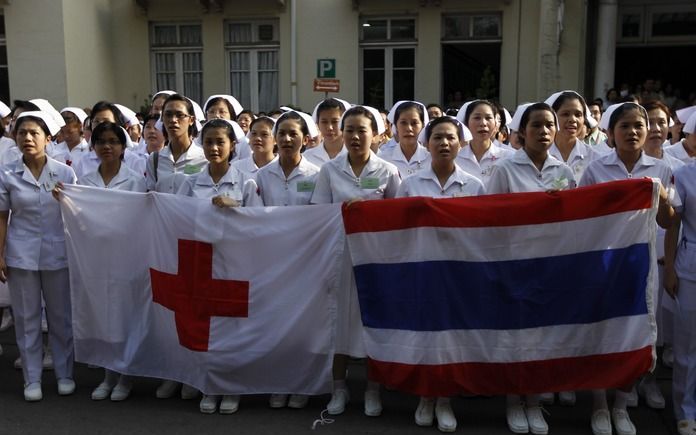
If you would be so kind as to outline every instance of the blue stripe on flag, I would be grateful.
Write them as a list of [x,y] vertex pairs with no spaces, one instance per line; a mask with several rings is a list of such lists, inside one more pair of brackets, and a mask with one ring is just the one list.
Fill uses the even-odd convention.
[[649,248],[647,244],[637,244],[626,248],[533,259],[491,262],[436,261],[389,264],[367,264],[354,267],[363,324],[372,328],[432,331],[455,329],[490,329],[497,330],[530,328],[555,325],[592,323],[612,318],[647,313],[646,286],[649,269]]

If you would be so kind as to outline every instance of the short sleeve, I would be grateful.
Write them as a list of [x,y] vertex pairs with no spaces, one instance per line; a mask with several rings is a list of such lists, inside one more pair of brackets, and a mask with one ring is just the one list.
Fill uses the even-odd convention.
[[409,184],[407,180],[403,180],[405,181],[402,181],[398,188],[396,193],[395,198],[400,198],[407,197],[411,196],[408,190],[408,184]]
[[402,181],[400,176],[398,170],[396,170],[392,173],[390,173],[384,193],[384,198],[386,199],[395,198],[400,185]]
[[193,196],[193,184],[195,183],[196,177],[192,176],[188,177],[186,177],[185,181],[182,183],[176,193],[177,195],[188,196]]
[[264,206],[256,181],[252,177],[244,182],[243,189],[243,206],[248,207],[253,207]]
[[7,211],[11,209],[10,193],[7,187],[7,175],[8,175],[6,171],[2,171],[0,174],[0,211]]
[[596,181],[593,172],[593,168],[596,164],[591,163],[584,172],[577,187],[581,187],[588,186],[596,184]]
[[152,191],[156,191],[156,180],[154,174],[154,158],[155,152],[154,152],[148,156],[145,170],[146,182],[146,186],[147,190]]
[[506,172],[501,165],[495,165],[491,167],[491,174],[487,184],[486,194],[510,193],[509,183]]
[[330,162],[321,167],[310,202],[312,204],[328,204],[333,202],[333,199],[329,169]]

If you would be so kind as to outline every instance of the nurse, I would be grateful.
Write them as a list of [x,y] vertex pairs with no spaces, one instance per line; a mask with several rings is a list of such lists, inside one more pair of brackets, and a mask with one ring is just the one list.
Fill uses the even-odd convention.
[[[38,111],[28,111],[19,115],[14,126],[16,141],[22,153],[22,157],[3,169],[0,176],[0,254],[0,280],[8,282],[12,300],[17,344],[23,364],[24,394],[25,401],[37,401],[42,399],[41,377],[42,373],[41,303],[43,295],[49,327],[49,344],[52,350],[59,395],[70,395],[76,390],[73,379],[73,344],[69,279],[63,227],[59,204],[51,198],[51,192],[58,182],[74,184],[77,178],[71,168],[48,157],[44,151],[53,136],[60,130],[50,114]],[[8,227],[8,218],[11,210],[13,215]]]
[[237,169],[254,179],[260,168],[264,167],[270,163],[276,160],[276,150],[277,148],[273,132],[276,120],[266,116],[261,116],[251,122],[250,130],[247,134],[247,139],[252,150],[252,155],[246,159],[236,160],[231,164]]
[[303,156],[313,164],[320,167],[326,162],[333,159],[338,156],[346,153],[343,142],[339,124],[344,112],[350,108],[350,104],[343,100],[336,98],[330,98],[320,102],[315,108],[312,116],[313,120],[317,125],[323,139],[319,145],[306,151]]
[[51,152],[51,157],[70,166],[89,152],[89,145],[83,136],[83,131],[82,126],[85,120],[88,116],[82,109],[74,107],[67,107],[59,111],[65,123],[61,130],[61,135],[64,140],[54,146]]
[[[554,110],[547,103],[533,103],[524,108],[518,126],[514,126],[517,130],[522,147],[510,157],[493,166],[486,192],[490,194],[573,189],[576,185],[574,173],[567,165],[550,155],[549,150],[557,133],[558,121]],[[514,433],[548,434],[548,428],[540,403],[541,395],[527,395],[525,404],[518,395],[507,395],[507,421],[509,429]]]
[[[696,343],[696,163],[692,163],[674,171],[675,186],[677,193],[682,201],[682,206],[677,208],[680,220],[668,230],[665,243],[665,276],[664,283],[666,291],[678,302],[674,316],[674,357],[673,380],[673,400],[678,432],[681,435],[693,435],[696,431],[696,367],[693,356],[693,350]],[[680,225],[683,224],[683,230],[680,237]]]
[[686,109],[682,109],[684,114],[681,116],[687,117],[682,128],[685,138],[671,146],[665,148],[665,152],[685,163],[690,163],[696,161],[696,106]]
[[[204,155],[208,163],[203,166],[202,170],[184,180],[177,193],[179,195],[211,199],[212,204],[221,208],[227,208],[245,206],[262,205],[256,194],[255,183],[244,174],[230,165],[231,156],[236,142],[235,129],[229,121],[222,119],[216,119],[206,123],[201,134]],[[221,402],[218,395],[203,395],[199,405],[200,412],[208,414],[213,413],[218,410],[218,402],[220,402],[219,413],[224,414],[231,414],[238,410],[240,399],[239,395],[223,395]],[[182,389],[182,398],[186,389],[191,388],[185,385]],[[165,105],[165,112],[169,109]]]
[[[237,116],[243,112],[243,108],[236,98],[230,95],[219,94],[210,96],[206,101],[203,108],[206,120],[219,119],[224,119],[236,122]],[[248,142],[245,136],[246,133],[240,125],[240,130],[244,133],[237,136],[237,142],[232,160],[241,160],[249,157],[251,153]]]
[[[657,214],[657,224],[664,228],[669,228],[677,218],[669,200],[669,196],[664,186],[671,186],[672,171],[663,161],[647,156],[643,150],[648,131],[649,117],[643,106],[633,103],[624,103],[614,109],[609,119],[607,132],[609,140],[614,146],[614,152],[605,155],[590,163],[578,185],[583,186],[618,180],[645,177],[658,178],[661,182],[659,204]],[[591,421],[593,432],[597,435],[612,434],[612,425],[618,435],[631,435],[637,432],[627,411],[627,405],[631,398],[632,385],[615,391],[615,398],[610,420],[605,390],[597,390],[593,391],[594,409]]]
[[411,101],[398,101],[389,112],[389,118],[392,124],[392,130],[397,140],[393,146],[386,145],[379,149],[378,156],[382,159],[396,166],[402,178],[406,178],[425,168],[429,167],[430,161],[430,155],[425,147],[418,142],[419,134],[429,120],[426,108],[422,103]]
[[193,139],[198,133],[193,105],[190,100],[179,94],[173,94],[168,97],[164,104],[164,108],[161,119],[164,126],[165,146],[161,151],[152,153],[148,158],[146,169],[146,183],[149,190],[167,193],[176,193],[188,176],[198,173],[207,164],[202,148],[193,143]]
[[[371,151],[371,147],[385,129],[380,116],[376,109],[363,106],[355,106],[345,112],[340,124],[347,153],[328,162],[321,167],[310,203],[316,204],[339,203],[349,201],[394,198],[401,182],[398,170],[394,165],[381,159]],[[328,413],[332,415],[342,414],[349,399],[349,395],[346,383],[348,354],[363,357],[361,322],[359,315],[357,297],[350,284],[345,283],[339,296],[339,306],[343,308],[337,315],[337,325],[336,353],[334,357],[333,374],[334,381],[332,397],[327,407]],[[364,411],[367,416],[378,416],[383,412],[379,391],[379,384],[369,381],[365,392]]]
[[[300,151],[309,139],[308,115],[290,110],[281,116],[274,127],[275,141],[278,147],[278,159],[259,170],[256,177],[257,191],[264,206],[308,205],[312,196],[317,176],[319,172],[319,167],[311,163]],[[279,397],[284,395],[272,395],[271,400],[271,407],[275,408],[284,407],[288,397]],[[306,395],[304,400],[293,402],[292,397],[289,406],[295,408],[302,408],[307,404]]]
[[514,151],[497,146],[492,142],[497,130],[496,117],[498,113],[496,106],[491,102],[484,100],[475,100],[461,106],[456,118],[465,125],[471,133],[472,138],[468,146],[462,147],[456,160],[456,164],[466,172],[478,178],[486,186],[490,179],[492,168],[498,162],[512,155]]
[[553,94],[545,101],[548,105],[552,106],[557,115],[559,123],[559,129],[549,153],[557,159],[567,164],[575,172],[575,178],[579,180],[588,164],[597,157],[593,148],[582,141],[585,136],[584,127],[587,122],[591,128],[597,127],[597,123],[589,111],[583,97],[574,91],[562,91]]
[[[455,165],[454,161],[460,149],[460,145],[464,138],[464,128],[462,124],[453,117],[443,116],[434,119],[423,129],[421,141],[427,144],[431,157],[431,166],[402,181],[397,192],[397,197],[409,197],[420,196],[438,198],[448,198],[481,195],[485,193],[483,184],[475,177],[466,173]],[[457,421],[450,404],[450,397],[421,397],[418,407],[415,413],[415,423],[420,426],[431,426],[435,416],[440,432],[455,432],[457,425]]]

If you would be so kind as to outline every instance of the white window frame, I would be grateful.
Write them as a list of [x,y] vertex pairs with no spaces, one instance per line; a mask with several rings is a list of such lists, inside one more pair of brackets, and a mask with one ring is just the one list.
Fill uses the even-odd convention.
[[[418,33],[418,20],[412,16],[362,16],[359,21],[361,27],[360,32],[360,91],[360,100],[364,99],[364,73],[365,69],[364,64],[364,50],[369,49],[377,49],[384,50],[384,104],[387,108],[392,106],[395,102],[393,93],[394,81],[393,50],[396,49],[406,48],[413,49],[414,57],[413,68],[396,68],[396,70],[401,70],[412,69],[414,72],[414,86],[413,93],[415,97],[415,85],[418,79],[417,57]],[[362,28],[364,23],[373,20],[387,20],[387,40],[363,40]],[[391,35],[391,22],[394,20],[407,20],[405,19],[413,20],[414,24],[414,39],[405,41],[400,39],[392,40]]]
[[[227,26],[231,24],[251,24],[252,34],[252,41],[243,43],[231,43],[225,40],[225,62],[227,74],[226,87],[228,94],[233,94],[231,75],[233,74],[231,62],[231,53],[235,52],[240,53],[248,53],[249,57],[249,67],[250,107],[243,107],[256,113],[260,112],[259,87],[259,73],[269,70],[259,71],[258,64],[258,52],[275,51],[278,57],[278,66],[276,70],[278,77],[278,90],[280,86],[280,49],[279,20],[274,19],[256,20],[252,19],[244,20],[235,19],[224,22],[224,32],[227,33]],[[274,37],[272,42],[268,41],[257,41],[256,37],[259,25],[269,25],[273,25],[273,31]],[[275,104],[279,104],[278,100]]]
[[676,5],[653,5],[647,6],[646,16],[644,19],[646,26],[644,32],[648,42],[663,43],[669,42],[672,43],[686,43],[688,44],[696,42],[696,35],[672,36],[653,36],[652,31],[654,15],[660,13],[679,13],[683,12],[688,13],[696,13],[696,4],[678,4]]
[[173,54],[175,61],[174,65],[175,81],[175,89],[171,89],[185,95],[184,82],[183,54],[196,53],[201,54],[201,67],[200,71],[201,77],[201,98],[203,98],[203,50],[202,39],[200,46],[183,46],[178,44],[169,46],[154,46],[154,29],[158,26],[176,26],[177,30],[177,41],[180,40],[180,26],[195,25],[200,27],[202,32],[203,28],[201,22],[158,22],[150,22],[150,46],[151,68],[151,88],[153,93],[164,89],[157,89],[157,79],[156,54]]
[[[442,15],[441,20],[441,43],[477,43],[498,42],[502,42],[503,18],[499,12],[491,12],[489,13],[481,12],[475,13],[447,13]],[[457,38],[446,38],[445,31],[444,20],[448,17],[464,17],[468,19],[468,36]],[[492,36],[480,37],[474,34],[474,20],[477,18],[493,17],[494,16],[498,19],[498,36]]]

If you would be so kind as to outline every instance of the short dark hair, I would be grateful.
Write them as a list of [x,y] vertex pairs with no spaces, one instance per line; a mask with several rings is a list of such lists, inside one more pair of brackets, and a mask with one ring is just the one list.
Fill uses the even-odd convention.
[[345,121],[348,117],[361,115],[367,117],[371,122],[371,126],[374,134],[378,134],[378,126],[377,121],[374,116],[369,110],[362,106],[355,106],[346,111],[343,116],[341,120],[340,129],[343,130]]
[[[174,93],[176,94],[169,95],[163,104],[163,112],[167,104],[171,102],[182,102],[186,107],[187,113],[195,118],[195,112],[191,100],[180,94]],[[199,133],[195,122],[192,122],[188,129],[188,133],[191,138],[195,137]],[[167,132],[165,127],[164,132],[165,137],[167,137]],[[202,119],[197,121],[203,121]]]
[[113,132],[117,137],[119,141],[123,147],[123,152],[120,157],[120,159],[124,159],[127,141],[126,134],[125,130],[119,125],[115,123],[108,122],[104,122],[96,126],[92,132],[90,139],[93,145],[98,141],[105,132]]

